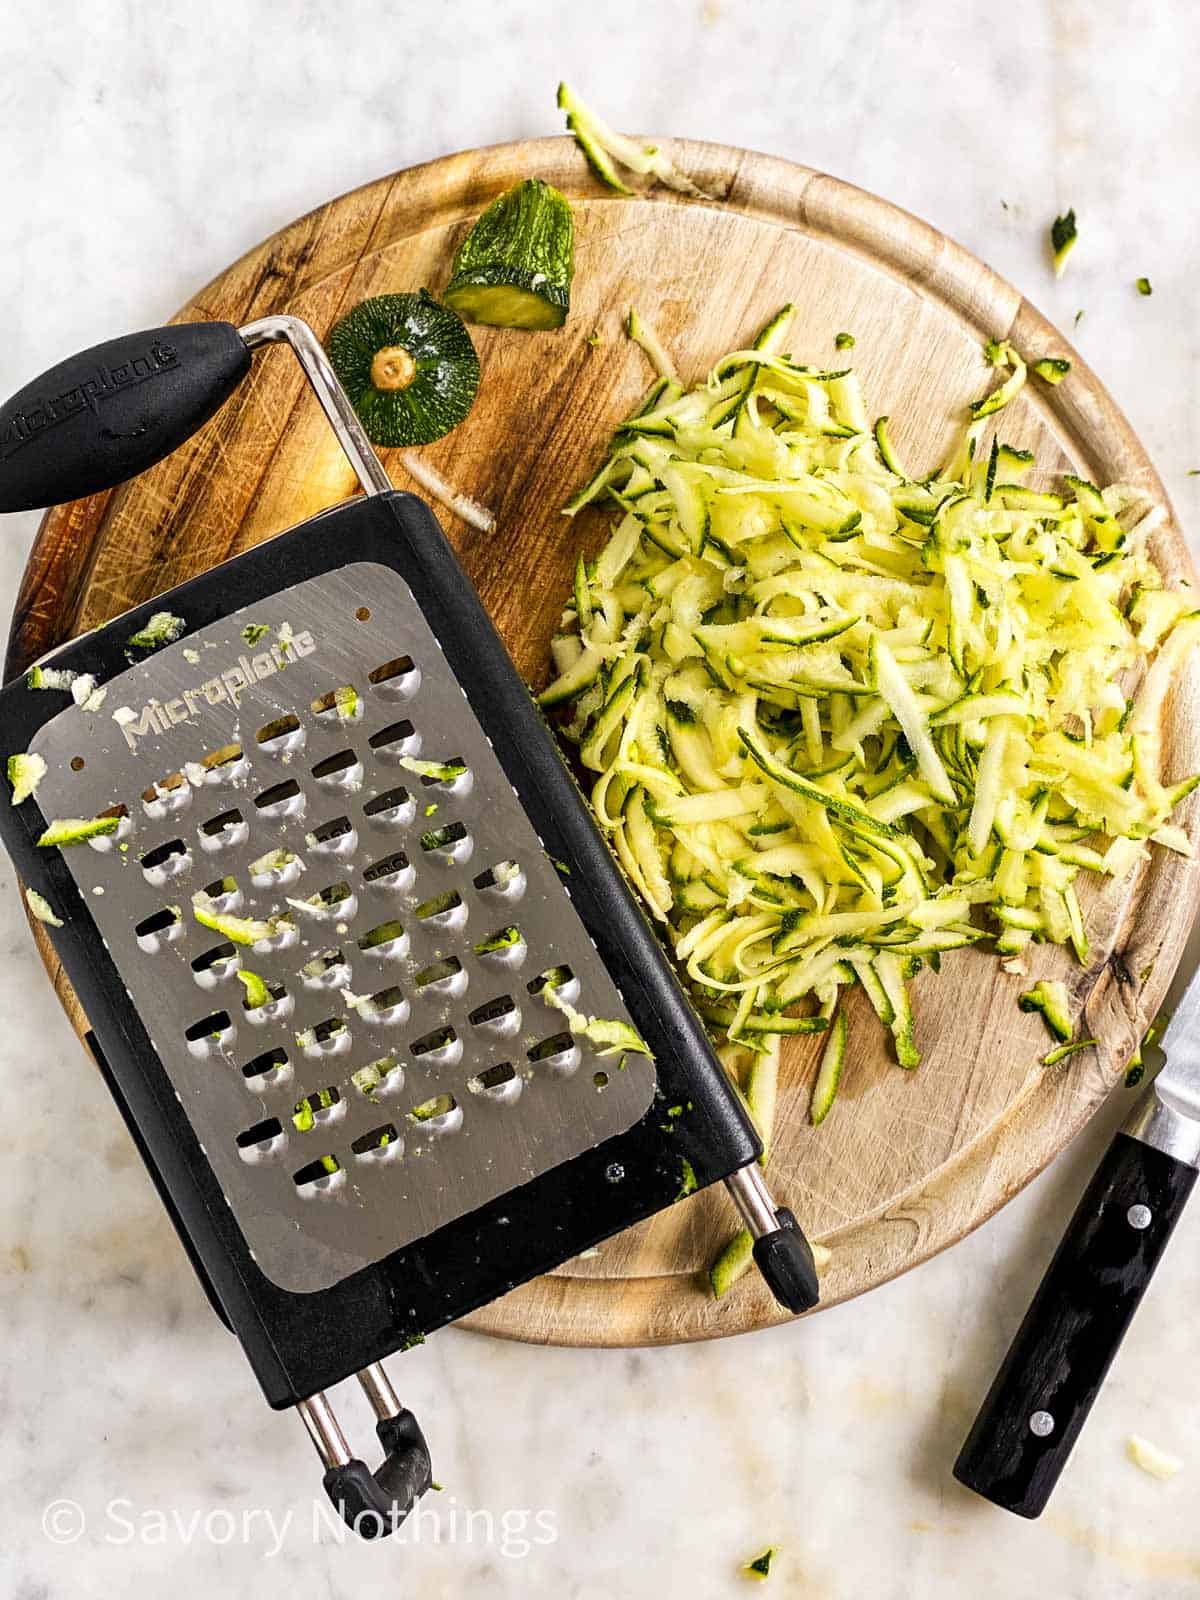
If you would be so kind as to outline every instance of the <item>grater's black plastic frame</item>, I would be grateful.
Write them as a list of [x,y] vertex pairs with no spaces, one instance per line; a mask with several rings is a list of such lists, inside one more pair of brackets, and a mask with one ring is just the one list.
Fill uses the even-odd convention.
[[[95,1035],[93,1047],[210,1299],[240,1339],[270,1405],[281,1409],[330,1386],[671,1203],[680,1194],[685,1158],[701,1188],[752,1162],[762,1150],[757,1135],[586,806],[550,732],[426,504],[415,497],[394,491],[348,501],[180,586],[54,653],[54,665],[94,673],[102,683],[124,669],[127,637],[158,609],[184,616],[189,633],[268,595],[359,560],[390,566],[409,584],[548,851],[570,869],[572,900],[655,1059],[659,1087],[648,1112],[630,1129],[324,1290],[299,1295],[280,1288],[259,1270],[69,871],[57,852],[34,847],[45,822],[34,801],[0,810],[0,833],[25,883],[47,895],[64,913],[64,928],[47,930]],[[16,682],[0,690],[0,728],[9,750],[23,750],[62,703]]]

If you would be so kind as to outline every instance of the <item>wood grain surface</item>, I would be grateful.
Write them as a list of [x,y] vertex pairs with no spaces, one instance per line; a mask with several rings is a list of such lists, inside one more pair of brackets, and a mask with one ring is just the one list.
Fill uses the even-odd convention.
[[[1005,439],[1036,448],[1047,472],[1070,465],[1094,481],[1132,481],[1166,503],[1162,485],[1120,411],[1068,345],[1026,300],[960,246],[899,210],[827,176],[760,155],[695,142],[672,144],[674,159],[723,201],[696,205],[659,191],[627,201],[601,191],[570,142],[561,138],[464,153],[383,179],[323,206],[260,245],[203,289],[178,316],[240,321],[286,310],[305,318],[321,333],[364,295],[445,285],[453,249],[485,204],[520,178],[542,175],[575,201],[578,267],[569,324],[552,334],[473,329],[483,371],[479,399],[467,422],[421,455],[448,480],[495,511],[496,530],[485,535],[437,511],[528,682],[546,681],[549,644],[578,550],[599,547],[607,520],[593,511],[569,523],[558,508],[600,457],[607,434],[649,382],[643,356],[619,331],[630,302],[648,313],[686,378],[696,378],[788,299],[799,307],[789,344],[797,359],[828,363],[836,331],[850,330],[870,409],[890,413],[896,446],[918,469],[938,459],[986,378],[980,342],[1007,335],[1028,355],[1070,354],[1074,370],[1059,389],[1031,385],[1005,415]],[[839,1100],[820,1130],[807,1125],[807,1101],[821,1040],[799,1040],[785,1051],[771,1181],[812,1235],[832,1248],[823,1301],[830,1305],[876,1285],[955,1241],[1001,1206],[1067,1142],[1110,1089],[1159,1003],[1181,951],[1196,890],[1197,865],[1157,850],[1138,877],[1087,895],[1092,957],[1085,971],[1056,949],[1036,952],[1036,974],[1065,977],[1099,1047],[1048,1071],[1038,1064],[1048,1044],[1039,1018],[1016,1010],[1022,983],[985,951],[959,951],[914,986],[920,1071],[899,1071],[861,994],[850,999],[851,1047]],[[14,616],[8,665],[15,672],[61,640],[100,623],[355,492],[353,479],[292,361],[268,352],[234,400],[183,450],[131,485],[50,512],[31,555]],[[472,1316],[469,1327],[530,1341],[616,1345],[670,1342],[742,1332],[781,1319],[755,1274],[718,1304],[708,1296],[702,1270],[735,1223],[721,1192],[696,1197]],[[1152,676],[1144,692],[1161,700],[1165,773],[1173,778],[1200,765],[1195,675]],[[1173,577],[1191,574],[1183,542],[1170,521],[1156,537],[1155,559]],[[77,1029],[87,1025],[44,940],[50,976]],[[417,489],[395,455],[385,458],[397,486]]]

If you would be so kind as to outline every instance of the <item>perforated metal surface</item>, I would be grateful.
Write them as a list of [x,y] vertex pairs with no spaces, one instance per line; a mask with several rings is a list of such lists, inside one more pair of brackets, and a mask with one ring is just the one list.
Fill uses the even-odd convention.
[[[98,711],[71,706],[45,725],[32,745],[49,767],[37,797],[46,817],[87,817],[124,805],[118,833],[62,852],[261,1268],[275,1283],[298,1292],[323,1288],[631,1126],[651,1105],[656,1074],[646,1057],[603,1058],[564,1031],[563,1016],[539,993],[539,976],[558,967],[559,993],[582,1012],[629,1021],[623,1002],[570,903],[568,886],[542,847],[408,588],[393,570],[364,562],[292,587],[164,648],[111,681]],[[192,896],[208,890],[216,913],[269,921],[269,936],[242,945],[196,921]],[[403,757],[465,767],[441,779],[405,768]],[[491,952],[480,946],[511,927],[521,936]],[[265,982],[266,1002],[237,973]]]

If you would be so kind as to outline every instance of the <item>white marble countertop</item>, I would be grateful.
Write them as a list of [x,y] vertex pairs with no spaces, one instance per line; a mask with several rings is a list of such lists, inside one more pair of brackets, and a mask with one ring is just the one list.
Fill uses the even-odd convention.
[[[311,1536],[318,1466],[297,1421],[267,1412],[235,1347],[210,1313],[96,1074],[87,1070],[34,955],[6,859],[0,865],[0,996],[5,1130],[0,1161],[0,1478],[6,1510],[0,1588],[12,1600],[124,1595],[349,1596],[718,1596],[742,1591],[737,1567],[770,1542],[782,1546],[772,1591],[820,1600],[974,1599],[1162,1600],[1200,1593],[1200,1207],[1186,1218],[1048,1513],[1027,1525],[961,1492],[948,1473],[964,1430],[1117,1114],[1115,1106],[1025,1194],[959,1247],[866,1298],[789,1328],[693,1348],[626,1353],[531,1349],[449,1331],[392,1365],[428,1430],[444,1490],[415,1540],[372,1549]],[[0,254],[0,393],[75,347],[161,320],[243,248],[328,196],[395,168],[472,145],[559,130],[553,86],[568,76],[617,123],[753,146],[827,169],[925,216],[987,259],[1065,327],[1084,309],[1076,340],[1141,431],[1187,523],[1200,512],[1200,287],[1194,195],[1200,173],[1200,12],[1179,0],[1131,11],[1117,0],[1034,0],[901,8],[882,0],[811,9],[776,0],[611,0],[601,8],[443,0],[439,5],[215,0],[205,7],[57,1],[6,30],[0,91],[5,247]],[[1131,1429],[1190,1459],[1190,1470],[1164,1486],[1123,1458]],[[1081,244],[1058,285],[1044,262],[1045,227],[1068,204],[1079,213]],[[0,594],[13,595],[36,519],[9,519],[0,551]],[[61,1496],[82,1507],[88,1526],[76,1540],[69,1510],[44,1530],[43,1508]],[[1149,301],[1132,289],[1143,272],[1154,281]]]

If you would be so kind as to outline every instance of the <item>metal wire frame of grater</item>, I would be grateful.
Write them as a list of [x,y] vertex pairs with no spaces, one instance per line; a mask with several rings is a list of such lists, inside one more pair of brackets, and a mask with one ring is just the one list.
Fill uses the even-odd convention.
[[[140,1011],[151,1010],[155,1041],[244,1227],[249,1199],[250,1242],[267,1273],[310,1287],[348,1271],[347,1234],[363,1261],[384,1253],[632,1124],[651,1100],[654,1073],[641,1058],[600,1058],[568,1032],[546,989],[597,1014],[628,1019],[624,1007],[446,662],[401,580],[376,567],[368,589],[326,574],[255,607],[246,628],[291,634],[316,608],[345,618],[352,592],[373,597],[349,608],[357,626],[341,649],[316,651],[243,693],[234,738],[227,712],[207,746],[203,715],[188,739],[194,757],[146,785],[146,756],[116,760],[142,777],[138,799],[121,803],[117,833],[66,854],[112,949],[114,876],[132,905],[138,964],[121,972]],[[210,1067],[224,1083],[222,1114],[207,1117],[193,1080]],[[241,613],[203,632],[226,651],[243,631]],[[247,945],[221,931],[229,916],[267,923]],[[302,1270],[293,1244],[278,1249],[281,1224],[310,1240]],[[177,645],[153,661],[156,682],[183,658]],[[190,897],[201,888],[215,928],[196,921]],[[410,647],[387,657],[375,641],[400,639]],[[230,1182],[229,1146],[247,1183]],[[242,1091],[235,1107],[227,1091],[234,1076]]]

